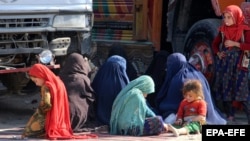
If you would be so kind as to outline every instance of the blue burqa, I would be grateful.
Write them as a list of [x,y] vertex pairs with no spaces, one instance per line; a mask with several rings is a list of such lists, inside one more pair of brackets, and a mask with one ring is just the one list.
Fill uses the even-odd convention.
[[222,117],[216,109],[217,109],[213,103],[212,96],[211,98],[210,88],[209,84],[204,75],[193,66],[189,63],[187,62],[186,58],[183,54],[179,53],[173,53],[168,57],[166,65],[167,70],[167,74],[165,78],[165,80],[158,94],[157,95],[156,100],[157,110],[161,116],[162,115],[164,119],[172,113],[176,114],[180,103],[183,98],[182,91],[183,83],[188,79],[197,79],[201,81],[205,98],[205,100],[207,103],[207,116],[206,118],[207,124],[226,124],[226,120]]
[[126,72],[126,61],[123,57],[116,55],[112,55],[114,56],[109,57],[105,63],[101,66],[96,75],[92,83],[93,88],[96,93],[97,107],[97,117],[100,123],[105,125],[109,125],[109,124],[113,102],[116,97],[121,90],[129,83],[129,79]]

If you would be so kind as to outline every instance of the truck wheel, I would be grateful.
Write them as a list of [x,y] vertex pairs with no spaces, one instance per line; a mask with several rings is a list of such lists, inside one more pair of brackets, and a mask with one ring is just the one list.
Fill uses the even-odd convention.
[[214,39],[218,33],[218,28],[221,24],[221,20],[219,19],[205,19],[200,21],[199,21],[192,26],[188,32],[184,42],[184,53],[187,58],[191,64],[192,64],[199,70],[204,74],[210,84],[212,84],[214,75],[214,66],[215,68],[214,61],[214,55],[211,47]]

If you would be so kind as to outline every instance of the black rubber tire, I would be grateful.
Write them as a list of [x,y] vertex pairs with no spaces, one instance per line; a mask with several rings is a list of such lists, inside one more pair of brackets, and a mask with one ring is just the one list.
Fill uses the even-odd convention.
[[[211,54],[213,62],[212,65],[209,66],[211,70],[209,70],[212,74],[212,77],[208,79],[208,80],[210,84],[213,82],[214,70],[214,57],[215,57],[211,47],[214,39],[217,36],[218,32],[218,28],[221,24],[221,20],[219,19],[205,19],[199,21],[192,26],[188,32],[186,37],[184,41],[184,53],[188,60],[194,53],[195,52],[193,52],[197,45],[202,43],[203,45],[207,46],[207,51],[208,49],[210,54]],[[206,74],[208,70],[203,70],[203,74]]]

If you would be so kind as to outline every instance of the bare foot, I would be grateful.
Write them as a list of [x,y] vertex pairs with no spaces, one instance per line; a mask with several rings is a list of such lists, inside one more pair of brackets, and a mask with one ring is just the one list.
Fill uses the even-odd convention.
[[177,129],[171,125],[169,123],[168,126],[169,131],[170,131],[175,135],[173,136],[178,137],[179,135],[178,129]]
[[168,132],[169,131],[168,126],[168,124],[164,124],[164,132]]

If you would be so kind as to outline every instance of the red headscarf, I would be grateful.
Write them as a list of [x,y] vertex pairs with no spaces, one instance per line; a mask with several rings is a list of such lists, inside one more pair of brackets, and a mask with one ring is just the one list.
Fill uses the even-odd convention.
[[88,136],[87,134],[82,136],[74,136],[73,133],[71,126],[70,119],[69,108],[68,99],[66,91],[64,84],[59,77],[58,77],[48,68],[44,65],[40,64],[34,64],[29,71],[29,75],[34,77],[41,78],[45,80],[45,86],[47,86],[51,94],[51,99],[52,109],[47,112],[45,126],[46,136],[50,139],[62,139],[83,138],[87,138],[85,139],[92,137],[97,138],[97,136],[93,135]]
[[222,12],[225,13],[229,13],[232,17],[234,21],[234,25],[230,26],[226,26],[224,22],[219,29],[219,30],[224,33],[226,39],[232,40],[235,41],[239,41],[241,38],[242,34],[244,30],[250,30],[250,29],[247,24],[246,26],[245,19],[245,18],[243,14],[241,8],[236,5],[230,5],[226,7],[226,9]]

